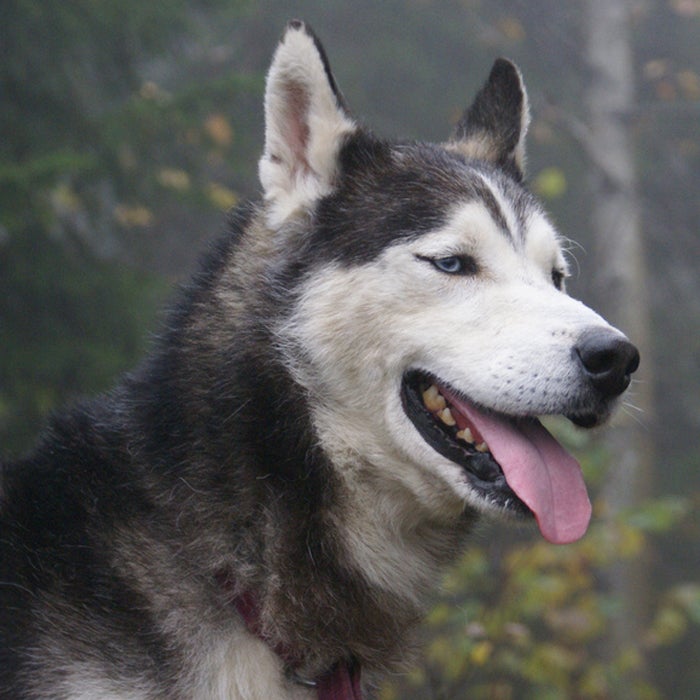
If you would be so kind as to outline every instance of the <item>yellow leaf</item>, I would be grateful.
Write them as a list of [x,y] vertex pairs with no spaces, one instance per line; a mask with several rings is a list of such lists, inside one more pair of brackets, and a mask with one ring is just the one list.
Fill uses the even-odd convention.
[[700,78],[697,73],[691,70],[683,70],[677,74],[678,82],[686,98],[693,100],[700,98]]
[[472,649],[470,655],[470,659],[472,663],[478,666],[484,666],[489,660],[493,652],[494,648],[493,644],[489,641],[483,641],[476,644]]
[[643,659],[638,649],[632,648],[631,647],[622,650],[618,655],[614,661],[614,666],[618,673],[625,674],[625,675],[637,672],[643,667],[644,663]]
[[672,0],[671,4],[673,8],[679,15],[689,17],[695,17],[700,16],[700,0]]
[[216,145],[222,148],[230,146],[233,141],[233,129],[225,116],[219,113],[213,113],[207,117],[204,123],[204,129],[207,134]]
[[170,97],[169,93],[164,90],[153,81],[147,81],[142,84],[138,94],[144,99],[162,103],[168,100]]
[[447,622],[451,617],[453,612],[448,604],[442,603],[437,603],[430,612],[427,618],[428,624],[435,625],[441,625]]
[[610,690],[607,669],[603,664],[597,663],[592,663],[585,669],[579,685],[583,697],[600,698],[610,697]]
[[120,204],[115,207],[113,214],[120,225],[128,227],[146,227],[153,223],[154,218],[152,212],[142,205],[137,205],[133,206],[124,204]]
[[646,62],[643,67],[643,75],[648,80],[653,81],[661,79],[668,75],[669,69],[669,61],[662,59],[653,59]]
[[510,15],[502,18],[498,21],[497,25],[499,29],[504,35],[508,39],[512,41],[522,41],[526,36],[525,30],[521,22],[515,17]]
[[211,203],[220,209],[227,210],[234,206],[238,203],[239,199],[238,195],[233,191],[226,187],[218,183],[212,182],[207,186],[206,191],[207,196]]
[[184,191],[190,188],[190,177],[184,170],[172,168],[162,168],[158,173],[158,180],[162,186],[180,191]]
[[183,191],[189,188],[190,184],[190,179],[188,174],[183,170],[172,168],[162,168],[158,173],[157,177],[160,184],[166,187],[180,191]]
[[688,620],[684,614],[678,609],[674,607],[666,606],[660,609],[657,614],[646,637],[646,641],[649,646],[655,647],[668,645],[676,641],[686,632],[688,625]]
[[536,193],[542,197],[549,199],[558,199],[566,193],[567,189],[567,181],[564,173],[559,167],[549,167],[542,170],[535,178],[533,183],[533,187]]
[[619,529],[618,553],[621,558],[633,558],[640,555],[646,543],[643,533],[634,527],[630,527],[625,524],[620,524]]
[[51,191],[50,198],[54,207],[59,213],[66,214],[74,213],[78,211],[82,208],[82,203],[79,197],[69,184],[64,183],[60,183]]
[[670,101],[675,100],[678,96],[676,87],[669,79],[663,79],[656,84],[655,89],[658,98],[664,101]]

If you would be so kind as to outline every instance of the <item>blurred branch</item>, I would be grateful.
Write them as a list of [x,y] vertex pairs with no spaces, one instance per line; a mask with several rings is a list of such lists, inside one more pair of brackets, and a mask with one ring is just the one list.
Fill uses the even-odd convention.
[[610,166],[609,159],[600,150],[599,144],[595,140],[595,136],[586,122],[571,112],[552,102],[546,102],[546,115],[557,125],[562,128],[577,145],[586,156],[590,163],[607,181],[609,185],[619,189],[624,188],[625,183],[620,180]]

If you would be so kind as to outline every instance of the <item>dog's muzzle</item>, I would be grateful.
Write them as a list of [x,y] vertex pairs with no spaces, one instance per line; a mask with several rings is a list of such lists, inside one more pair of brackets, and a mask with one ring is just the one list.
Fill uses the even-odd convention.
[[[506,415],[478,405],[442,379],[428,372],[413,369],[403,376],[401,395],[404,411],[426,443],[442,456],[461,467],[471,490],[487,504],[515,514],[534,514],[544,536],[551,542],[563,543],[574,541],[584,534],[590,518],[591,508],[579,465],[541,424],[535,415]],[[571,404],[569,419],[584,428],[602,423],[609,414],[611,404],[630,384],[632,374],[639,366],[639,352],[622,334],[610,328],[590,328],[583,331],[572,349],[573,360],[577,367],[576,397]]]

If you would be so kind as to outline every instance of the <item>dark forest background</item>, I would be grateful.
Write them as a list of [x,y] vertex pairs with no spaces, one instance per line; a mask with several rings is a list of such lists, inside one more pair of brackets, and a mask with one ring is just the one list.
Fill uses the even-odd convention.
[[225,210],[258,193],[256,170],[262,143],[262,92],[266,67],[287,19],[305,18],[323,39],[340,85],[355,113],[381,134],[443,140],[499,54],[521,64],[534,111],[529,143],[528,184],[544,201],[563,234],[572,239],[573,275],[569,291],[602,311],[643,347],[643,368],[613,426],[592,436],[558,424],[553,426],[583,459],[595,506],[594,524],[581,543],[558,549],[527,533],[485,524],[460,564],[448,575],[426,626],[424,654],[416,669],[379,689],[381,700],[456,698],[700,698],[700,425],[700,0],[505,0],[267,1],[5,0],[0,7],[0,452],[7,457],[29,448],[48,413],[77,396],[102,391],[144,354],[174,283],[187,277],[206,241],[224,228]]

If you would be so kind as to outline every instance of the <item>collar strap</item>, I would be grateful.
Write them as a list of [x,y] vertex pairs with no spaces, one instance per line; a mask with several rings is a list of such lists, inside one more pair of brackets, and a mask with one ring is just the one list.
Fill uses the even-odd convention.
[[[289,650],[283,645],[278,644],[272,647],[274,651],[283,661],[287,669],[287,677],[299,684],[316,688],[318,700],[362,700],[361,683],[361,670],[359,664],[341,661],[316,679],[305,679],[296,674],[294,669],[300,665],[300,660],[293,657]],[[256,597],[249,590],[242,593],[235,593],[235,587],[228,576],[218,577],[221,585],[231,597],[231,601],[246,625],[249,632],[269,644],[261,629],[260,612]]]
[[359,665],[355,663],[339,662],[329,671],[320,677],[316,683],[318,700],[362,700],[361,683],[360,685],[361,675]]

